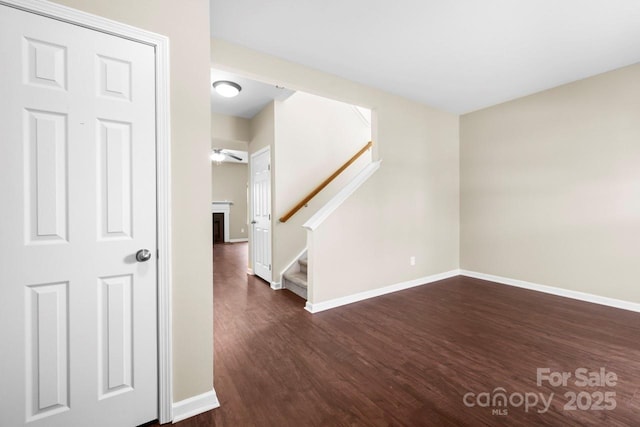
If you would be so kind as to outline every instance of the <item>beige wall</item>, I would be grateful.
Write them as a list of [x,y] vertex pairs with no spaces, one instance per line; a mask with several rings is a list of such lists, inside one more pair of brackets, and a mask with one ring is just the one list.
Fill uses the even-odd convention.
[[173,257],[173,346],[174,400],[177,401],[212,390],[213,378],[212,367],[213,353],[211,233],[210,206],[210,121],[209,2],[205,0],[191,0],[187,2],[177,2],[170,0],[141,0],[133,2],[128,0],[97,1],[89,0],[55,0],[59,3],[170,37],[170,47],[172,159]]
[[[459,183],[458,116],[442,113],[421,105],[389,95],[381,94],[375,97],[377,102],[379,154],[382,164],[378,171],[313,233],[309,265],[313,272],[309,302],[317,303],[457,269],[459,265],[458,229]],[[408,259],[415,255],[416,265],[411,267]]]
[[271,102],[250,120],[250,132],[251,138],[249,144],[249,153],[252,154],[264,148],[273,146],[275,138],[275,103]]
[[640,226],[640,65],[634,65],[466,115],[461,118],[461,265],[464,269],[640,303],[640,265],[638,261]]
[[[316,302],[459,268],[459,183],[458,116],[440,112],[384,92],[218,40],[212,40],[212,63],[217,68],[237,72],[272,83],[341,101],[374,109],[377,123],[374,119],[374,138],[382,166],[372,179],[345,204],[338,214],[322,226],[336,229],[323,241],[333,258],[324,260],[321,274],[328,287],[325,293],[316,297]],[[416,256],[416,266],[409,266],[409,256]],[[348,267],[349,274],[342,274],[341,266]]]
[[226,162],[219,164],[212,163],[212,201],[232,201],[233,203],[230,207],[229,222],[229,234],[230,239],[245,239],[248,237],[247,226],[247,197],[248,165],[245,163],[235,163]]
[[274,184],[274,213],[275,219],[273,231],[274,247],[272,263],[274,274],[273,281],[280,281],[280,275],[285,269],[306,247],[306,231],[301,226],[340,189],[372,160],[370,153],[366,153],[346,170],[334,181],[284,224],[277,219],[285,214],[317,186],[362,148],[371,138],[371,128],[349,104],[302,92],[297,92],[286,100],[275,103],[275,162],[277,168],[272,169],[275,175]]
[[222,148],[243,151],[247,151],[247,145],[251,138],[250,120],[244,118],[220,114],[211,112],[211,119],[212,148]]

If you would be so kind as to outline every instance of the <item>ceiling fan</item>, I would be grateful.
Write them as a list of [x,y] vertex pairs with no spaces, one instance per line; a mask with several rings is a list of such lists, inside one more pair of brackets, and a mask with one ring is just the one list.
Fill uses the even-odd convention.
[[218,162],[224,161],[225,157],[229,157],[234,159],[238,161],[242,161],[244,160],[240,157],[235,155],[225,150],[221,149],[214,149],[211,154],[211,160]]

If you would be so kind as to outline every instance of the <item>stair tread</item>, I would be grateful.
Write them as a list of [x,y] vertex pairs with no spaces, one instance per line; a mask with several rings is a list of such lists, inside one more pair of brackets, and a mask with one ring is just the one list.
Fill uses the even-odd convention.
[[287,280],[299,286],[306,288],[307,286],[307,274],[303,272],[293,272],[291,273],[286,273],[283,277]]
[[307,259],[300,259],[299,258],[298,263],[301,265],[306,267],[307,265]]

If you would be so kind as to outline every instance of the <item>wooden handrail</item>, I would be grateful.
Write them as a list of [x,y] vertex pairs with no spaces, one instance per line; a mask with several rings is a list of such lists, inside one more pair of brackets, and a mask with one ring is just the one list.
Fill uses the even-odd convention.
[[294,207],[278,220],[284,223],[289,219],[310,201],[314,197],[321,191],[349,166],[354,162],[374,144],[370,140],[366,145],[330,176],[326,179],[312,191]]

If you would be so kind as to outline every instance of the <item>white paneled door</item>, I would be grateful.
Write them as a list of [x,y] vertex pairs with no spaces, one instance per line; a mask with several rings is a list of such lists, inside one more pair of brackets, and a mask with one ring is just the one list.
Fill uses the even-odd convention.
[[155,165],[155,57],[154,47],[0,5],[0,390],[0,426],[134,426],[157,418],[156,196]]
[[251,178],[252,196],[251,203],[253,263],[253,270],[255,274],[270,283],[272,279],[271,264],[271,184],[270,161],[270,150],[266,149],[251,155]]

